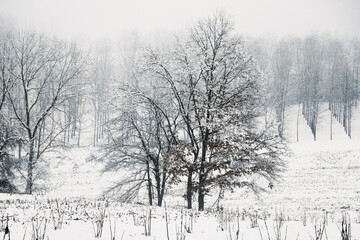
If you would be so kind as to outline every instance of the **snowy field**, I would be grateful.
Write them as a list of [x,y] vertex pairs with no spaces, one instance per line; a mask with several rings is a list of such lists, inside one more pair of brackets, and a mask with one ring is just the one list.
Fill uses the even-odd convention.
[[1,195],[0,208],[2,216],[0,226],[3,232],[7,225],[12,239],[70,239],[110,239],[190,239],[197,240],[202,239],[206,240],[219,239],[309,239],[341,239],[341,231],[350,227],[352,239],[360,239],[360,212],[337,214],[324,211],[317,214],[305,212],[293,218],[282,212],[271,213],[267,212],[257,213],[243,210],[202,213],[176,208],[171,209],[133,205],[118,204],[110,201],[90,201],[83,199],[59,200],[40,197],[16,196]]
[[[35,196],[1,194],[0,199],[0,213],[1,217],[0,228],[4,234],[7,223],[12,239],[110,239],[177,239],[246,239],[264,240],[277,239],[344,239],[341,234],[347,228],[351,228],[351,239],[360,239],[360,150],[359,137],[354,135],[351,141],[343,132],[339,123],[334,122],[334,141],[328,140],[328,112],[324,110],[321,116],[318,141],[314,142],[304,120],[300,117],[299,128],[299,142],[296,142],[295,123],[289,119],[287,134],[289,138],[291,154],[286,158],[287,168],[282,180],[275,184],[274,188],[257,196],[246,190],[239,190],[233,193],[226,193],[225,198],[220,201],[221,211],[216,211],[214,204],[219,194],[215,191],[208,197],[206,203],[208,210],[203,213],[185,210],[185,203],[182,197],[184,186],[180,185],[169,190],[166,196],[167,209],[141,205],[146,202],[146,195],[141,195],[133,202],[141,203],[130,205],[118,203],[115,199],[103,195],[103,191],[110,187],[120,178],[122,173],[102,173],[103,164],[88,159],[100,149],[89,147],[74,148],[58,152],[48,153],[50,170],[37,181],[38,191]],[[290,109],[290,118],[296,114],[296,109]],[[359,117],[354,115],[354,122],[358,121]],[[354,128],[354,132],[360,133],[359,129]]]
[[360,27],[360,0],[336,1],[263,0],[249,1],[218,0],[176,1],[154,0],[150,1],[82,0],[0,0],[0,240],[116,240],[360,240]]

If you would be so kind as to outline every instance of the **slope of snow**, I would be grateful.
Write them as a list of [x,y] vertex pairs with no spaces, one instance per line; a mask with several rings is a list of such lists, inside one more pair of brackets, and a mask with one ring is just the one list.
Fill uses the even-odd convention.
[[104,164],[102,163],[91,160],[91,156],[99,151],[99,148],[93,147],[78,147],[74,148],[64,149],[63,150],[46,154],[46,159],[48,159],[47,172],[47,178],[38,184],[43,191],[38,192],[38,194],[45,195],[49,197],[84,197],[90,199],[95,199],[101,197],[103,192],[118,178],[120,173],[115,173],[111,174],[107,173],[103,173]]
[[[289,147],[291,155],[285,158],[287,169],[283,174],[283,180],[275,184],[274,188],[268,192],[257,196],[247,190],[240,190],[233,193],[227,193],[223,204],[236,207],[298,209],[319,209],[336,210],[345,208],[360,209],[360,149],[360,109],[356,109],[353,119],[353,135],[351,139],[346,135],[338,121],[333,120],[333,140],[329,139],[330,121],[330,113],[325,106],[321,106],[318,127],[318,134],[317,141],[314,141],[310,130],[304,119],[300,114],[298,132],[299,141],[296,143],[297,127],[297,118],[298,106],[288,109],[286,123],[286,135],[290,142]],[[41,193],[51,197],[61,196],[66,197],[85,197],[95,199],[103,196],[103,192],[110,187],[123,176],[125,172],[102,173],[104,163],[89,160],[90,156],[99,152],[99,148],[89,147],[82,147],[58,150],[60,151],[46,154],[49,166],[46,180],[38,181],[39,188],[44,189]],[[185,184],[181,184],[169,190],[165,200],[171,205],[184,205],[185,201],[182,197],[185,191]],[[217,192],[213,191],[212,196],[207,196],[207,207],[213,206],[217,198]],[[146,203],[146,194],[135,200]]]
[[[337,121],[333,120],[332,126],[333,134],[333,140],[330,140],[330,114],[325,105],[321,105],[318,126],[317,140],[314,141],[311,131],[302,115],[299,116],[299,123],[297,131],[297,121],[298,105],[289,109],[286,116],[286,136],[290,143],[288,147],[291,152],[290,156],[284,158],[287,164],[287,168],[280,182],[275,184],[275,187],[267,192],[256,196],[246,191],[242,190],[227,194],[223,204],[227,206],[232,206],[256,209],[285,209],[290,212],[299,212],[312,210],[340,211],[343,209],[360,210],[360,204],[360,154],[360,109],[355,109],[353,119],[352,138],[348,137],[341,126]],[[215,201],[214,197],[208,202]]]
[[[32,239],[35,231],[43,229],[46,221],[45,239],[53,240],[62,239],[110,239],[110,221],[113,229],[116,221],[116,239],[167,239],[167,225],[170,239],[235,239],[238,230],[238,239],[251,240],[276,239],[276,228],[280,214],[285,221],[280,230],[282,238],[304,240],[315,239],[315,225],[318,229],[325,219],[325,239],[340,239],[341,217],[345,210],[351,220],[352,239],[360,239],[360,113],[358,108],[353,121],[353,135],[351,139],[346,135],[338,122],[333,121],[333,140],[329,140],[330,114],[324,105],[319,117],[318,138],[315,142],[303,117],[299,118],[298,143],[296,139],[297,106],[289,109],[287,114],[286,135],[290,142],[291,155],[285,158],[287,169],[283,174],[283,179],[275,184],[274,188],[257,196],[245,189],[226,194],[219,204],[224,210],[222,212],[202,213],[181,210],[185,203],[182,195],[185,190],[185,183],[168,190],[165,200],[170,207],[166,212],[164,208],[151,208],[140,205],[126,205],[110,200],[106,203],[95,199],[104,199],[103,192],[124,176],[125,172],[102,173],[104,163],[91,160],[91,156],[100,152],[99,148],[91,147],[68,148],[46,153],[43,164],[45,168],[44,177],[39,179],[36,184],[39,189],[34,196],[0,194],[0,230],[4,231],[7,216],[9,216],[9,227],[12,239]],[[95,238],[94,231],[101,211],[105,211],[105,215],[102,238]],[[144,236],[144,227],[150,208],[152,213],[152,236]],[[216,189],[206,199],[206,206],[215,210],[218,195]],[[63,213],[63,227],[55,230],[56,214]],[[135,202],[146,202],[146,196],[142,195]],[[190,233],[184,228],[188,226],[193,221],[193,229]],[[304,227],[304,217],[306,222]]]

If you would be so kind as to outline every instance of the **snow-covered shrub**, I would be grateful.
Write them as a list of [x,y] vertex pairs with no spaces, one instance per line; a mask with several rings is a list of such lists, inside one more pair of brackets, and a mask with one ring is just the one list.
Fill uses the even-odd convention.
[[31,218],[32,231],[31,240],[45,240],[48,219],[45,217],[41,217],[38,215],[35,216]]
[[63,224],[64,219],[65,211],[63,204],[60,204],[58,200],[56,200],[52,202],[50,206],[51,206],[51,218],[54,226],[54,230],[61,229]]
[[276,213],[275,218],[275,224],[274,229],[275,239],[278,240],[282,240],[287,238],[287,226],[285,229],[285,234],[283,235],[284,228],[285,224],[285,217],[283,213],[282,212],[278,213],[280,214]]
[[97,207],[96,211],[93,213],[92,220],[93,229],[95,238],[101,238],[102,236],[103,229],[104,223],[106,216],[107,202],[100,204]]
[[342,216],[341,225],[341,239],[344,240],[350,240],[351,238],[351,221],[349,213],[343,212]]
[[235,214],[233,212],[225,210],[221,210],[216,213],[215,212],[216,219],[218,223],[219,227],[221,231],[228,230],[228,228],[230,224],[235,218]]

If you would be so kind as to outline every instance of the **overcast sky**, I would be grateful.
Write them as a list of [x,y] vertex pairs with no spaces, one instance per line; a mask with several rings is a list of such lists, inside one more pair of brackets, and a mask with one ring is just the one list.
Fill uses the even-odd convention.
[[141,32],[175,31],[183,29],[195,22],[199,18],[208,16],[218,9],[222,9],[234,17],[237,32],[258,36],[263,35],[272,35],[279,36],[291,34],[302,35],[314,32],[327,32],[349,37],[360,36],[360,0],[180,0],[176,1],[170,0],[45,0],[0,0],[0,16],[5,19],[9,18],[18,25],[30,29],[35,28],[39,30],[56,34],[62,37],[74,39],[95,39],[118,34],[122,32],[135,29]]

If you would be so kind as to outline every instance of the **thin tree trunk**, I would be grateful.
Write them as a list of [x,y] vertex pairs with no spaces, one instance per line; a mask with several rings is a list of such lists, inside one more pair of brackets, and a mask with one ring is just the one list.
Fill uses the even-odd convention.
[[333,140],[333,115],[331,111],[330,112],[330,140]]
[[147,178],[148,186],[148,193],[149,203],[152,207],[153,203],[153,199],[152,188],[151,176],[150,171],[150,165],[149,161],[146,162],[147,166],[147,176],[148,180]]
[[33,188],[33,171],[34,153],[34,143],[35,139],[32,137],[30,137],[29,154],[27,170],[27,175],[26,188],[25,192],[28,194],[32,194]]
[[154,163],[155,167],[154,169],[155,171],[155,179],[156,183],[157,199],[158,201],[157,204],[160,208],[162,204],[161,184],[161,175],[159,167],[159,163],[157,162],[158,163]]
[[97,120],[98,114],[97,115],[97,110],[95,107],[95,116],[94,125],[93,140],[93,147],[95,147],[97,142],[97,126],[98,128],[97,124]]
[[166,177],[166,169],[164,169],[162,176],[161,190],[160,194],[161,198],[159,201],[160,204],[157,205],[162,206],[162,204],[164,197],[165,193]]
[[187,188],[186,199],[187,197],[187,207],[188,209],[192,209],[192,200],[193,186],[192,177],[193,173],[193,169],[191,168],[189,168],[188,171]]
[[300,109],[300,102],[298,106],[297,119],[296,133],[297,143],[299,140],[299,123]]
[[347,123],[348,127],[348,135],[351,140],[352,134],[351,130],[352,124],[351,125],[352,118],[352,107],[351,100],[348,107],[349,111],[348,118],[348,125]]
[[204,199],[205,201],[205,168],[204,164],[205,158],[205,154],[203,154],[200,166],[199,173],[199,181],[198,198],[198,210],[200,211],[204,211],[205,204]]
[[80,146],[81,132],[81,118],[79,121],[78,135],[77,144],[79,148]]
[[202,149],[200,164],[199,175],[199,180],[198,199],[198,210],[200,211],[204,211],[205,205],[205,182],[206,180],[205,169],[206,155],[208,146],[209,130],[210,129],[206,129],[205,133],[204,133]]

